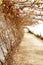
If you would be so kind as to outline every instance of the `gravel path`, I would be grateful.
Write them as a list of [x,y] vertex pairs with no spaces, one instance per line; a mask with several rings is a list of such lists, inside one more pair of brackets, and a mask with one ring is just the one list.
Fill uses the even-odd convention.
[[43,65],[43,41],[40,39],[29,33],[25,33],[24,36],[24,37],[20,45],[18,50],[16,52],[14,56],[13,55],[16,65]]

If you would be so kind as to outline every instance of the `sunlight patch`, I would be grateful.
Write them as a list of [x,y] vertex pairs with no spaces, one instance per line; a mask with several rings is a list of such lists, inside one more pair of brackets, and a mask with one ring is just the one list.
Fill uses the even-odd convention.
[[[24,27],[28,29],[28,31],[29,31],[37,36],[41,37],[42,39],[43,37],[43,23],[40,23],[40,24],[29,26]],[[26,29],[25,31],[27,31]]]

